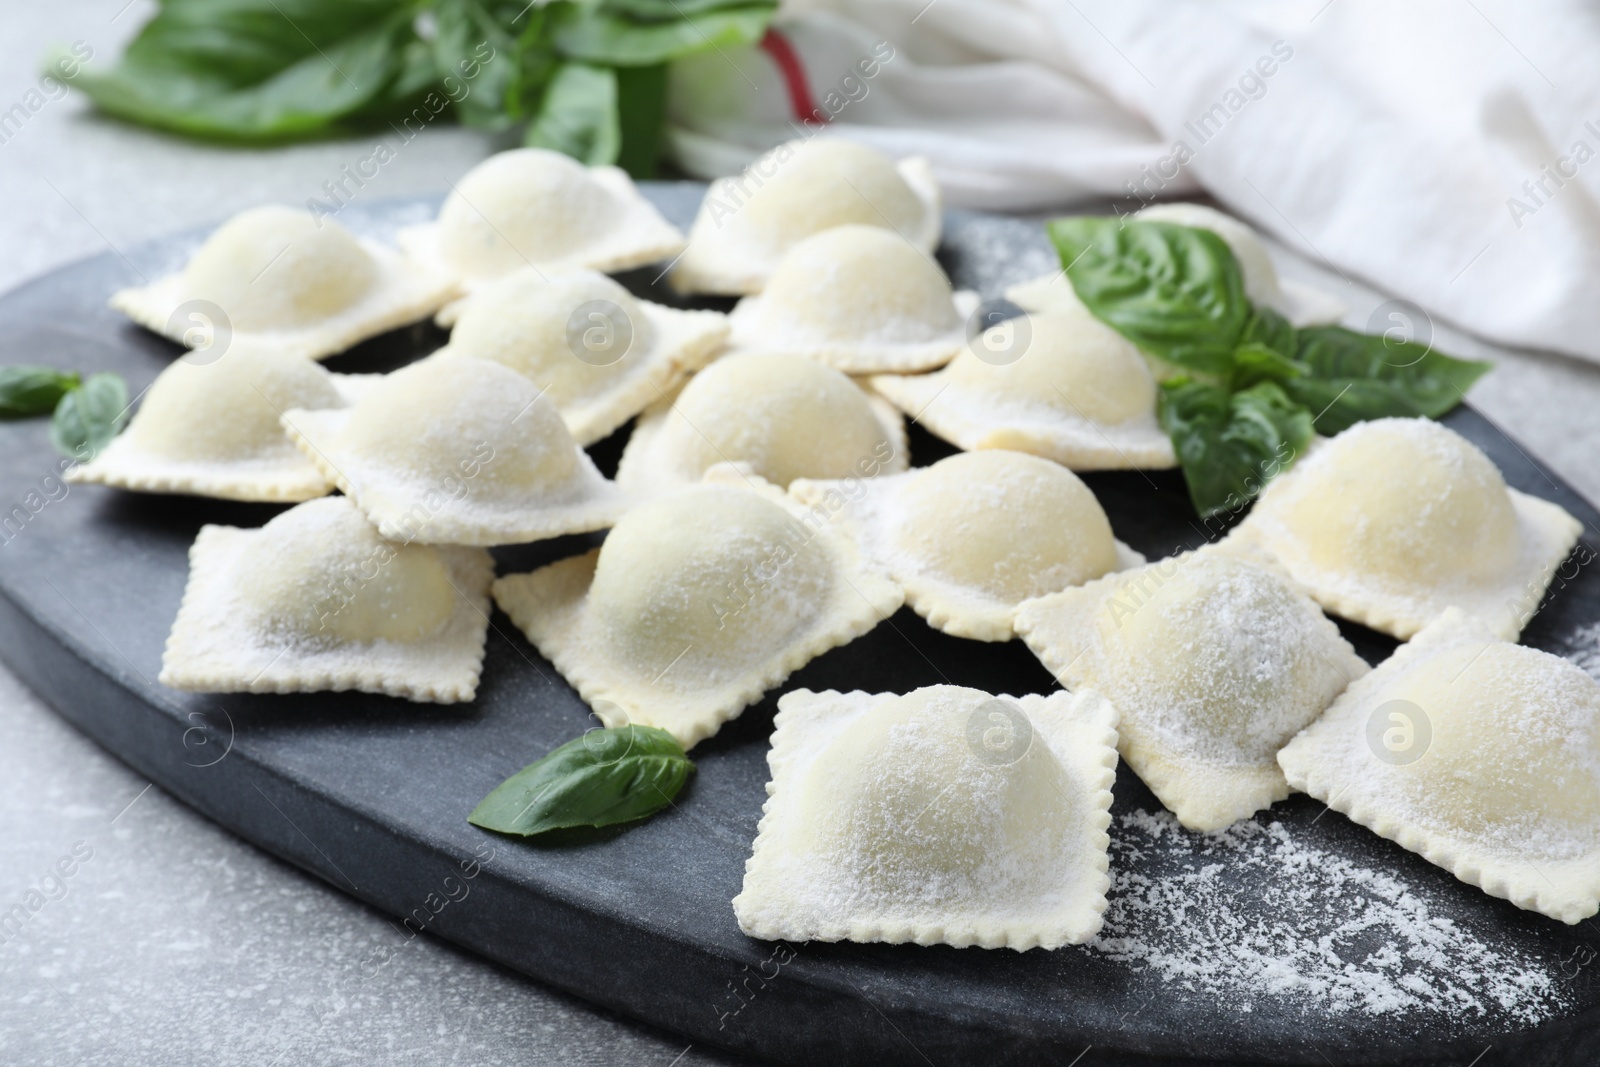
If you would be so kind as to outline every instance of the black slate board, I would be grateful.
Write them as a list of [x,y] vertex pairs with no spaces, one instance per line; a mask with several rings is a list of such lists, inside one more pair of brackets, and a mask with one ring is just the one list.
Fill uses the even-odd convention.
[[[694,751],[700,772],[673,811],[609,837],[534,846],[498,839],[465,823],[466,812],[503,777],[594,722],[558,676],[497,612],[479,697],[470,707],[434,707],[357,694],[211,697],[170,692],[153,682],[186,578],[186,550],[202,522],[259,525],[280,509],[80,487],[61,495],[42,421],[0,424],[0,512],[16,515],[0,534],[0,656],[63,715],[162,787],[256,844],[393,914],[425,917],[426,930],[594,1001],[709,1043],[790,1063],[893,1064],[1019,1063],[1572,1064],[1600,1062],[1600,925],[1566,926],[1493,899],[1301,796],[1256,817],[1302,845],[1399,878],[1435,918],[1552,976],[1553,1015],[1532,1027],[1500,1010],[1329,1011],[1317,995],[1188,988],[1151,968],[1084,947],[1048,953],[872,945],[801,945],[779,951],[740,935],[730,909],[764,798],[766,744],[776,693]],[[111,290],[180,265],[200,232],[62,268],[0,298],[0,363],[37,362],[122,373],[137,393],[177,351],[104,307]],[[867,636],[808,665],[787,686],[901,691],[946,680],[998,692],[1048,691],[1053,681],[1018,641],[999,647],[945,638],[905,610]],[[989,295],[1052,264],[1041,230],[1019,220],[952,212],[941,257],[957,283]],[[1206,540],[1174,472],[1088,475],[1121,538],[1153,558]],[[1586,546],[1596,543],[1600,514],[1481,417],[1463,408],[1447,422],[1487,450],[1513,486],[1559,502],[1587,523]],[[1224,857],[1218,873],[1236,911],[1311,937],[1341,922],[1338,906],[1299,913],[1286,887]],[[1568,654],[1595,640],[1581,630],[1600,620],[1600,578],[1584,567],[1531,623],[1526,643]],[[377,339],[328,364],[341,371],[387,370],[441,344],[444,334],[424,324]],[[1204,865],[1180,834],[1177,849],[1118,850],[1117,869],[1161,880]],[[353,204],[339,220],[374,235],[431,214],[437,200]],[[500,551],[501,571],[529,568],[587,546],[591,537]],[[700,185],[654,184],[646,191],[680,224],[692,217]],[[1126,767],[1116,783],[1117,816],[1161,807]],[[1356,626],[1344,627],[1365,657],[1382,659],[1394,642]],[[914,427],[913,462],[928,464],[951,450]],[[639,293],[676,303],[644,270],[623,279]],[[603,468],[614,464],[622,434],[593,449]],[[477,877],[463,880],[461,863],[489,855]],[[1354,961],[1382,945],[1337,945]]]

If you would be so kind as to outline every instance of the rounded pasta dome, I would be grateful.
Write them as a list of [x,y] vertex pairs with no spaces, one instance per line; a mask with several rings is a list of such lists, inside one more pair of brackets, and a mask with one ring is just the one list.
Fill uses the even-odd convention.
[[466,495],[520,493],[559,485],[579,472],[578,449],[556,409],[527,378],[499,364],[457,355],[435,355],[394,372],[375,385],[354,409],[342,433],[346,447],[373,463],[396,470],[415,482],[450,496],[464,483]]
[[188,297],[209,300],[221,308],[235,330],[268,331],[307,326],[334,315],[358,303],[377,283],[378,268],[369,252],[345,229],[333,221],[318,221],[305,211],[273,204],[244,211],[224,223],[198,250],[183,273],[183,289]]
[[862,466],[884,458],[887,446],[893,447],[866,394],[842,372],[801,356],[770,354],[735,354],[718,359],[689,381],[672,407],[681,418],[668,415],[661,445],[679,457],[681,475],[695,481],[711,466],[722,461],[747,463],[764,479],[783,487],[797,478],[844,478],[862,473]]
[[160,373],[145,394],[138,413],[125,436],[145,451],[179,460],[246,460],[266,453],[297,454],[280,425],[280,414],[292,408],[319,409],[342,407],[344,403],[329,373],[316,362],[268,347],[245,351],[236,343],[228,353],[210,365],[193,365],[180,358]]
[[1299,538],[1312,565],[1330,570],[1382,576],[1407,585],[1493,579],[1514,565],[1521,547],[1516,513],[1499,470],[1478,448],[1454,432],[1428,419],[1379,419],[1351,427],[1304,459],[1282,504],[1273,503],[1274,515]]
[[653,679],[667,671],[658,684],[704,688],[721,684],[779,653],[819,617],[835,583],[833,562],[812,531],[799,524],[784,508],[755,492],[705,484],[630,509],[608,535],[601,549],[589,595],[590,607],[608,646],[637,676]]
[[233,567],[233,583],[243,604],[272,632],[283,638],[359,642],[377,640],[416,642],[435,634],[453,615],[456,593],[436,548],[386,542],[346,497],[327,497],[304,503],[270,520],[241,552]]
[[447,198],[437,220],[444,259],[469,276],[496,276],[534,264],[558,262],[609,231],[618,209],[613,196],[581,164],[563,154],[542,149],[526,148],[498,153],[471,170]]
[[1272,304],[1280,299],[1281,293],[1277,273],[1270,256],[1260,238],[1250,226],[1213,208],[1193,203],[1171,203],[1150,206],[1136,213],[1134,217],[1139,220],[1165,222],[1213,232],[1228,245],[1240,270],[1246,294],[1255,304]]
[[[951,902],[980,899],[993,883],[1004,880],[1014,887],[1029,881],[1026,869],[998,870],[1054,851],[1048,836],[1063,833],[1073,818],[1069,799],[1075,793],[1063,767],[1017,706],[974,690],[947,685],[918,690],[873,708],[839,731],[799,784],[804,803],[832,814],[809,828],[809,849],[852,873],[855,884],[870,893]],[[971,736],[998,729],[1005,731],[1004,745],[984,753]],[[989,709],[1004,703],[1011,713]]]
[[1100,619],[1110,647],[1120,649],[1153,729],[1181,739],[1198,754],[1223,762],[1268,760],[1327,706],[1307,694],[1322,694],[1330,701],[1345,682],[1307,628],[1305,607],[1295,590],[1269,571],[1230,557],[1204,553],[1181,556],[1130,573]]
[[[1068,307],[1028,316],[1025,326],[1001,323],[974,339],[951,363],[946,373],[954,380],[971,388],[1021,403],[1041,405],[1103,424],[1115,424],[1155,413],[1157,385],[1140,350],[1084,309]],[[1026,348],[1011,362],[986,361],[984,346],[1001,353],[1017,341],[1005,331],[1029,330]]]
[[956,454],[914,474],[899,495],[894,537],[898,548],[924,567],[958,583],[978,589],[1001,601],[1018,602],[1098,578],[1116,568],[1118,557],[1109,521],[1094,495],[1072,471],[1046,459],[1010,451],[990,450]]
[[889,158],[874,149],[841,139],[817,139],[777,146],[750,166],[734,188],[740,192],[755,186],[730,220],[746,238],[776,255],[809,236],[844,225],[856,224],[908,232],[919,231],[925,208]]
[[599,272],[585,271],[544,279],[535,270],[518,270],[473,295],[451,333],[450,348],[457,353],[502,364],[547,389],[546,395],[558,408],[596,396],[615,380],[643,362],[653,346],[653,328],[636,299],[618,283]]
[[1428,816],[1488,844],[1518,852],[1566,858],[1596,847],[1600,830],[1600,690],[1581,668],[1556,656],[1507,642],[1468,643],[1447,649],[1403,675],[1383,691],[1382,701],[1404,700],[1421,709],[1428,722],[1430,741],[1418,760],[1395,768],[1416,803]]
[[795,338],[814,342],[877,341],[892,343],[934,340],[961,325],[948,279],[929,257],[897,234],[874,226],[846,225],[810,237],[795,246],[779,262],[761,296],[760,323]]

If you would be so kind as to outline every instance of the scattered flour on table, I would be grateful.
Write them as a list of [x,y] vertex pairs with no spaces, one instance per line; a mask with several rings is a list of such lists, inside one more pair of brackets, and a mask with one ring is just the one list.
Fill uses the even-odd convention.
[[1436,916],[1407,882],[1294,840],[1282,823],[1242,822],[1214,835],[1191,834],[1165,811],[1153,815],[1141,810],[1120,816],[1112,841],[1110,902],[1101,933],[1087,947],[1119,961],[1141,963],[1178,987],[1224,1000],[1244,1011],[1266,998],[1300,1002],[1316,1012],[1496,1014],[1532,1024],[1551,1015],[1566,1001],[1549,963],[1514,949],[1489,946],[1449,918]]

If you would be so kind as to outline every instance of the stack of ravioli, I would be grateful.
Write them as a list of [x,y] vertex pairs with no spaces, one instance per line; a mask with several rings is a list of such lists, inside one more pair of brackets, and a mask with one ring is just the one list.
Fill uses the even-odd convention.
[[[124,489],[295,505],[256,529],[204,526],[190,551],[190,581],[166,648],[161,681],[197,692],[360,690],[420,701],[470,701],[477,690],[492,599],[609,726],[655,725],[692,748],[819,654],[859,637],[906,605],[941,632],[982,643],[1023,639],[1063,687],[1050,695],[1004,696],[948,685],[897,693],[789,691],[777,703],[768,799],[734,912],[753,937],[1052,948],[1093,938],[1106,906],[1111,789],[1120,758],[1191,831],[1217,831],[1301,790],[1493,894],[1572,923],[1600,904],[1600,686],[1567,661],[1514,643],[1581,531],[1560,506],[1515,491],[1471,442],[1427,419],[1377,419],[1315,443],[1223,541],[1152,563],[1121,542],[1079,471],[1173,467],[1176,457],[1155,416],[1161,366],[1087,311],[1061,274],[1010,291],[1025,315],[988,328],[936,262],[941,198],[928,166],[832,139],[781,145],[740,178],[715,182],[687,237],[668,223],[620,171],[529,148],[496,155],[461,179],[433,222],[401,232],[393,249],[291,208],[259,207],[224,223],[176,274],[111,300],[135,321],[195,347],[156,378],[126,432],[71,477]],[[1301,324],[1339,317],[1328,297],[1284,283],[1252,230],[1208,208],[1169,204],[1146,215],[1215,232],[1233,250],[1251,299]],[[388,375],[337,375],[316,362],[366,338],[431,316],[451,333],[443,349]],[[528,573],[497,575],[488,548],[606,530],[600,547]],[[607,274],[657,262],[678,293],[739,298],[729,314],[641,301]],[[1369,669],[1325,611],[1406,641],[1387,662]],[[926,468],[909,465],[906,416],[962,450]],[[583,449],[632,425],[613,481]],[[1389,732],[1419,725],[1430,734],[1413,759]]]

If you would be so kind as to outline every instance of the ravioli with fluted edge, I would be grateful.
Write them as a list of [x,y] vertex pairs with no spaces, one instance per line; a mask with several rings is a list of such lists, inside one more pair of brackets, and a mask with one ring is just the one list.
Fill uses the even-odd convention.
[[879,227],[897,232],[923,251],[930,252],[938,245],[941,226],[939,189],[926,160],[916,156],[896,162],[870,147],[839,139],[823,138],[782,144],[763,155],[738,175],[712,181],[689,233],[688,245],[668,279],[679,292],[744,295],[761,292],[782,255],[806,237],[849,223]]
[[334,486],[290,441],[279,424],[282,412],[291,408],[315,409],[342,408],[355,399],[378,375],[335,375],[311,360],[272,348],[236,342],[212,362],[199,364],[180,358],[164,369],[146,391],[128,427],[90,461],[71,468],[66,481],[101,484],[139,492],[172,493],[245,501],[296,502],[326,495]]
[[181,271],[142,287],[118,290],[109,305],[144,327],[192,347],[258,340],[284,352],[319,359],[342,351],[367,338],[429,317],[449,299],[453,290],[449,279],[375,242],[358,239],[334,220],[313,218],[308,211],[270,204],[236,214],[210,235]]
[[789,490],[796,499],[834,520],[905,589],[907,603],[934,627],[957,637],[1002,642],[1013,637],[1012,617],[1019,603],[1143,563],[1145,558],[1115,539],[1101,504],[1075,474],[1058,464],[1025,453],[995,451],[956,454],[928,467],[866,480],[796,481]]
[[1455,432],[1429,419],[1386,418],[1356,424],[1330,440],[1318,442],[1292,468],[1269,483],[1244,522],[1223,542],[1227,549],[1272,556],[1329,611],[1405,640],[1453,605],[1486,622],[1502,637],[1514,640],[1535,611],[1555,571],[1577,542],[1582,524],[1558,505],[1508,488],[1499,470],[1480,449]]
[[556,409],[531,380],[501,364],[442,351],[383,377],[351,408],[319,411],[295,409],[284,412],[283,425],[302,452],[357,505],[387,538],[407,542],[483,545],[523,543],[609,527],[629,505],[625,495],[605,479],[570,434]]
[[[1247,296],[1254,305],[1273,308],[1297,327],[1337,323],[1347,310],[1341,301],[1320,290],[1280,278],[1270,254],[1255,231],[1245,223],[1216,209],[1194,203],[1167,203],[1148,206],[1128,217],[1141,221],[1164,222],[1213,232],[1227,244],[1238,266]],[[1030,312],[1084,308],[1064,271],[1056,271],[1012,286],[1004,292],[1008,299]]]
[[495,601],[611,728],[631,723],[666,729],[687,749],[707,737],[811,659],[866,632],[901,606],[902,594],[897,584],[862,560],[854,546],[796,506],[772,486],[752,479],[750,487],[713,483],[689,488],[635,507],[620,520],[599,549],[528,573],[502,577],[494,584]]
[[526,267],[492,283],[461,302],[459,317],[449,316],[453,329],[448,347],[454,353],[498,362],[520,373],[542,387],[581,446],[602,439],[716,356],[728,333],[726,317],[717,312],[680,310],[638,300],[613,279],[594,271],[581,271],[547,276]]
[[1555,655],[1500,640],[1493,629],[1451,608],[1340,697],[1327,713],[1286,746],[1278,757],[1290,784],[1490,894],[1572,925],[1595,914],[1600,903],[1600,685],[1578,666]]
[[934,369],[948,362],[966,343],[965,320],[978,306],[976,293],[952,291],[949,279],[929,255],[898,234],[878,227],[854,224],[830,229],[799,242],[780,259],[762,293],[742,298],[730,316],[730,345],[737,349],[808,356],[850,374],[905,373]]
[[1064,687],[1099,691],[1118,708],[1121,756],[1187,829],[1219,830],[1288,795],[1290,789],[1275,758],[1279,750],[1368,668],[1318,608],[1281,573],[1205,548],[1024,603],[1016,612],[1016,630]]
[[721,357],[693,377],[675,396],[665,397],[642,413],[625,448],[616,474],[618,487],[637,496],[657,495],[701,480],[703,473],[718,463],[733,463],[781,487],[800,477],[829,478],[866,477],[905,469],[908,463],[904,422],[893,407],[858,387],[847,375],[801,356],[745,353]]
[[257,529],[203,525],[190,551],[190,573],[182,604],[167,641],[159,681],[187,691],[275,693],[358,690],[426,702],[449,703],[473,699],[483,659],[494,565],[486,550],[456,546],[406,545],[385,540],[346,497],[326,497],[297,505]]
[[1171,468],[1177,461],[1170,440],[1157,421],[1157,384],[1141,351],[1078,305],[1026,316],[993,326],[973,340],[943,369],[924,375],[874,375],[870,386],[936,435],[966,450],[1001,448],[1036,454],[1076,470]]
[[1116,759],[1116,710],[1093,692],[998,697],[973,689],[943,685],[897,694],[794,691],[781,697],[769,757],[768,798],[733,909],[744,933],[763,939],[941,944],[1022,950],[1083,943],[1098,933],[1107,904],[1109,823]]
[[434,222],[400,231],[399,246],[410,256],[453,279],[464,293],[515,270],[531,267],[544,271],[584,268],[612,272],[671,258],[684,249],[684,236],[645,199],[625,172],[614,166],[587,167],[561,153],[532,147],[499,152],[473,168],[453,187]]

